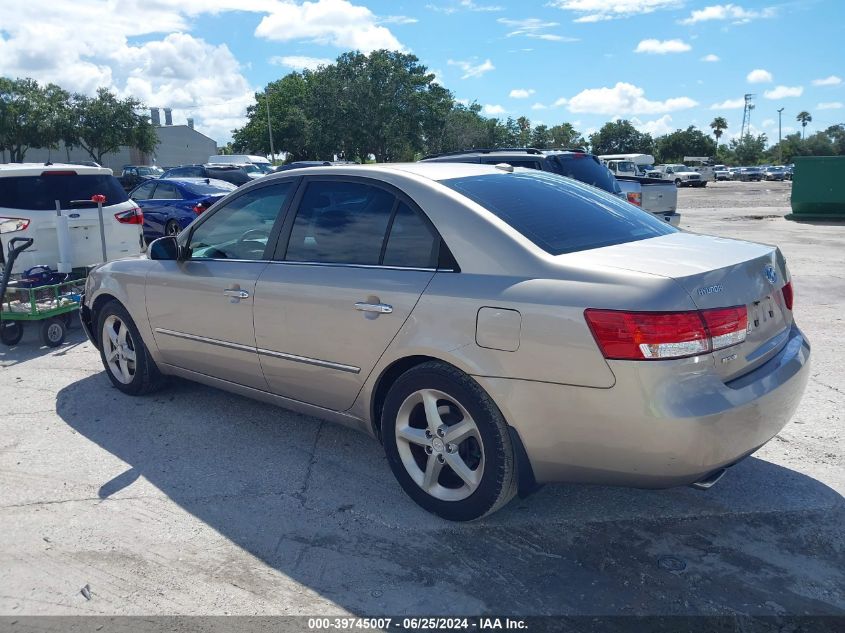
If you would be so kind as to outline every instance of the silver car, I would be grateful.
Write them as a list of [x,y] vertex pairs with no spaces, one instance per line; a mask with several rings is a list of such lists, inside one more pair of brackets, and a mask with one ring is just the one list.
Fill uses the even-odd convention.
[[562,176],[504,165],[418,163],[307,168],[266,176],[224,197],[179,235],[153,241],[148,258],[116,261],[100,266],[89,275],[81,317],[114,386],[131,396],[148,393],[176,375],[354,427],[382,441],[393,473],[407,494],[425,509],[451,520],[474,520],[547,482],[583,482],[656,488],[688,484],[709,488],[727,468],[762,446],[786,424],[797,407],[809,374],[810,346],[792,318],[792,282],[784,259],[777,247],[682,232],[614,196]]

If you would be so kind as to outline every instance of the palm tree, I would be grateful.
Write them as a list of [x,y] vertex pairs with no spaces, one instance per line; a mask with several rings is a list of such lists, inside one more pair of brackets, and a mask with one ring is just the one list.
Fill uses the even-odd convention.
[[717,117],[709,124],[713,131],[716,141],[716,147],[718,150],[719,140],[723,133],[728,127],[728,123],[724,117]]
[[802,141],[805,135],[805,130],[808,123],[812,121],[812,116],[806,111],[802,111],[797,115],[796,120],[801,123],[802,127]]

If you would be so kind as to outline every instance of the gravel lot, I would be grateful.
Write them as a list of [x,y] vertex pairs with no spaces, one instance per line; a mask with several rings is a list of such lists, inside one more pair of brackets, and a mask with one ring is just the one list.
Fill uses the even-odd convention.
[[815,346],[811,382],[797,414],[781,434],[705,493],[688,488],[654,491],[568,485],[550,486],[483,521],[467,525],[448,524],[421,511],[399,490],[377,443],[351,431],[194,384],[178,382],[151,398],[131,399],[112,389],[95,351],[77,328],[59,350],[40,349],[32,327],[18,348],[0,350],[0,535],[0,614],[468,614],[484,612],[515,614],[845,614],[845,577],[843,421],[845,394],[842,335],[845,312],[845,224],[800,224],[787,221],[789,183],[730,183],[680,191],[683,229],[780,244],[796,281],[796,318]]

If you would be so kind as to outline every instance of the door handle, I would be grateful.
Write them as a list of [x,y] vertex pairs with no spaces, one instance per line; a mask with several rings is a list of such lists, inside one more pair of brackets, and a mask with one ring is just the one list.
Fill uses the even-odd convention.
[[358,302],[354,304],[356,310],[381,314],[389,314],[393,312],[393,307],[390,305],[382,303],[374,303]]
[[248,291],[243,290],[239,289],[225,289],[223,292],[224,295],[235,298],[240,299],[244,299],[249,298],[250,295]]

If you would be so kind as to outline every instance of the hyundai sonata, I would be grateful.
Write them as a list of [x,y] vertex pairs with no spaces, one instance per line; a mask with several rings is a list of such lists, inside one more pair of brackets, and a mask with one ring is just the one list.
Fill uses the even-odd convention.
[[545,482],[584,482],[657,488],[688,484],[709,488],[728,467],[762,446],[786,424],[797,407],[808,377],[810,346],[793,320],[793,288],[785,260],[777,247],[684,232],[609,194],[562,176],[503,165],[420,163],[295,169],[260,179],[225,196],[177,236],[153,241],[148,258],[120,260],[98,267],[89,277],[81,317],[114,386],[132,396],[151,392],[169,376],[179,376],[352,426],[380,439],[399,484],[421,507],[451,520],[475,520]]

